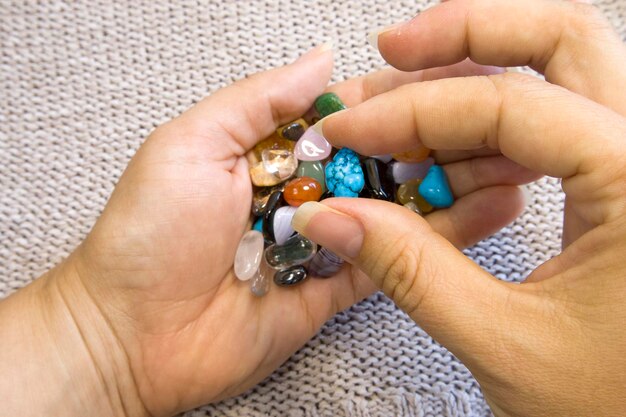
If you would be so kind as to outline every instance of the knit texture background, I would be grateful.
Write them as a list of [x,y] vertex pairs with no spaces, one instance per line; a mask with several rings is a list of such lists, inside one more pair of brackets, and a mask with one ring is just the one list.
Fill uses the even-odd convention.
[[[177,0],[88,1],[0,0],[0,298],[22,287],[62,260],[87,234],[103,208],[118,178],[145,137],[156,127],[219,88],[252,73],[290,62],[307,49],[329,40],[334,40],[336,65],[334,81],[368,72],[385,65],[376,52],[366,45],[365,36],[372,29],[409,18],[430,4],[424,1],[355,0],[267,0],[263,1]],[[477,383],[463,365],[429,337],[383,295],[377,294],[331,319],[318,335],[264,382],[239,397],[189,412],[188,416],[479,416],[490,415]],[[518,222],[465,252],[474,260],[501,279],[520,281],[536,266],[559,252],[563,197],[557,180],[545,179],[531,185],[532,201]],[[603,0],[597,3],[626,39],[626,0]]]

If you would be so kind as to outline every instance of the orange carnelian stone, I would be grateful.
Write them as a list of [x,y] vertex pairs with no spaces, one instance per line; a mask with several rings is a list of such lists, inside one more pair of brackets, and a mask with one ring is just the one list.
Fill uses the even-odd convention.
[[419,148],[408,151],[397,153],[392,154],[393,159],[397,161],[402,162],[415,163],[424,161],[429,155],[431,151],[430,149],[423,146]]
[[285,185],[283,196],[287,203],[292,206],[297,207],[308,201],[318,201],[323,194],[322,187],[318,181],[310,177],[300,177],[295,179],[294,179]]

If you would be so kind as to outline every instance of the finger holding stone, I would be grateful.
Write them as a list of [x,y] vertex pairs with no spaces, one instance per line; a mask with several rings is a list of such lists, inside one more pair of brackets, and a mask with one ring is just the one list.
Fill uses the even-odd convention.
[[521,185],[529,183],[542,177],[542,175],[520,165],[503,156],[492,156],[490,157],[473,158],[458,162],[450,163],[443,166],[449,181],[450,187],[454,197],[459,198],[484,188],[502,185]]

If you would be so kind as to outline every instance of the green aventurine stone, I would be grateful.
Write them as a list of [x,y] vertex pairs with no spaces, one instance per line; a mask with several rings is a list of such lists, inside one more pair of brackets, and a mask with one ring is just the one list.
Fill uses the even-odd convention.
[[338,111],[345,109],[346,107],[341,100],[336,94],[332,93],[325,93],[318,97],[315,101],[314,106],[317,111],[322,118],[327,116]]
[[313,178],[318,181],[322,188],[322,193],[326,192],[325,179],[325,172],[323,164],[319,161],[300,161],[300,162],[296,171],[296,177],[309,177]]

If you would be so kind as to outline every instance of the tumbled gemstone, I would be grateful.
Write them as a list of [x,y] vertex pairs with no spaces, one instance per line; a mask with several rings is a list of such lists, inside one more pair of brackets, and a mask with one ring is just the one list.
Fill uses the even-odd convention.
[[360,164],[358,154],[347,148],[342,148],[335,155],[332,161],[326,165],[325,171],[326,187],[337,197],[358,197],[365,184],[364,174]]
[[298,207],[304,203],[310,201],[318,201],[323,193],[322,188],[318,181],[310,177],[300,177],[292,180],[285,185],[283,196],[286,202],[293,207]]
[[296,144],[294,152],[298,160],[303,161],[318,161],[326,158],[331,154],[332,147],[326,139],[310,127],[299,140]]
[[295,232],[291,225],[291,221],[297,209],[296,207],[288,206],[284,206],[277,209],[273,217],[273,223],[272,228],[275,241],[277,245],[281,245],[285,243]]
[[273,244],[266,248],[265,253],[265,259],[270,266],[277,269],[284,269],[296,265],[300,265],[310,260],[315,254],[318,246],[310,240],[300,234],[296,234],[288,239],[283,245]]
[[339,97],[334,93],[325,93],[318,97],[315,101],[314,106],[318,113],[323,118],[331,114],[341,110],[345,109],[346,107]]
[[427,213],[433,210],[433,207],[419,194],[418,188],[422,180],[417,179],[413,179],[408,181],[403,184],[398,188],[396,196],[397,200],[400,204],[404,205],[410,202],[415,203],[422,213]]
[[419,215],[421,215],[423,214],[419,207],[412,201],[409,202],[403,205],[406,208],[410,210]]
[[393,159],[397,161],[404,162],[420,162],[426,159],[429,155],[431,151],[430,149],[423,146],[412,150],[403,152],[397,153],[392,154]]
[[234,271],[237,278],[243,281],[251,279],[255,274],[259,267],[263,253],[264,247],[264,243],[263,234],[255,230],[251,230],[246,232],[241,239],[235,255],[234,264]]
[[275,191],[270,195],[263,218],[263,234],[265,241],[269,244],[275,242],[275,239],[273,227],[273,221],[276,211],[281,207],[283,200],[283,191]]
[[336,274],[341,268],[344,262],[345,261],[333,252],[323,246],[313,258],[310,263],[309,268],[310,274],[313,276],[324,278],[330,277]]
[[256,273],[251,281],[251,285],[250,287],[252,292],[255,296],[262,297],[269,291],[271,279],[275,272],[275,270],[270,267],[263,258]]
[[396,184],[402,184],[411,179],[423,179],[434,162],[433,158],[427,158],[426,160],[417,163],[395,162],[390,164],[393,179]]
[[394,183],[388,179],[386,171],[387,169],[387,165],[379,160],[372,158],[366,158],[363,163],[365,174],[365,190],[368,198],[380,199],[390,201],[394,200]]
[[260,188],[255,192],[253,196],[252,213],[255,216],[261,216],[265,213],[267,204],[270,196],[276,191],[282,191],[284,188],[284,184],[281,184],[274,187],[266,187]]
[[273,186],[278,184],[283,181],[280,177],[269,172],[265,168],[263,162],[258,162],[250,166],[249,172],[251,180],[254,185],[260,187],[264,187]]
[[264,169],[271,174],[283,180],[287,179],[293,175],[297,169],[298,163],[292,151],[280,149],[267,149],[262,152],[262,158]]
[[275,131],[271,136],[267,138],[256,144],[252,150],[247,154],[248,159],[251,164],[261,161],[263,150],[287,150],[293,152],[295,148],[295,142],[290,140],[285,139],[279,136]]
[[255,230],[261,233],[263,232],[263,220],[262,218],[258,218],[253,224],[252,230]]
[[303,161],[300,162],[296,171],[296,177],[309,177],[313,178],[318,181],[322,188],[322,192],[326,192],[325,181],[325,172],[323,164],[319,161]]
[[282,270],[276,272],[274,276],[274,282],[279,286],[291,286],[299,283],[306,279],[307,275],[307,271],[305,267],[300,265],[297,265],[292,267]]
[[283,138],[292,141],[296,141],[300,139],[308,127],[308,125],[304,119],[299,119],[282,126],[277,129],[277,133]]
[[449,207],[453,204],[454,200],[444,169],[438,165],[434,165],[429,169],[428,173],[419,186],[419,192],[426,201],[433,206],[439,208],[445,208]]

